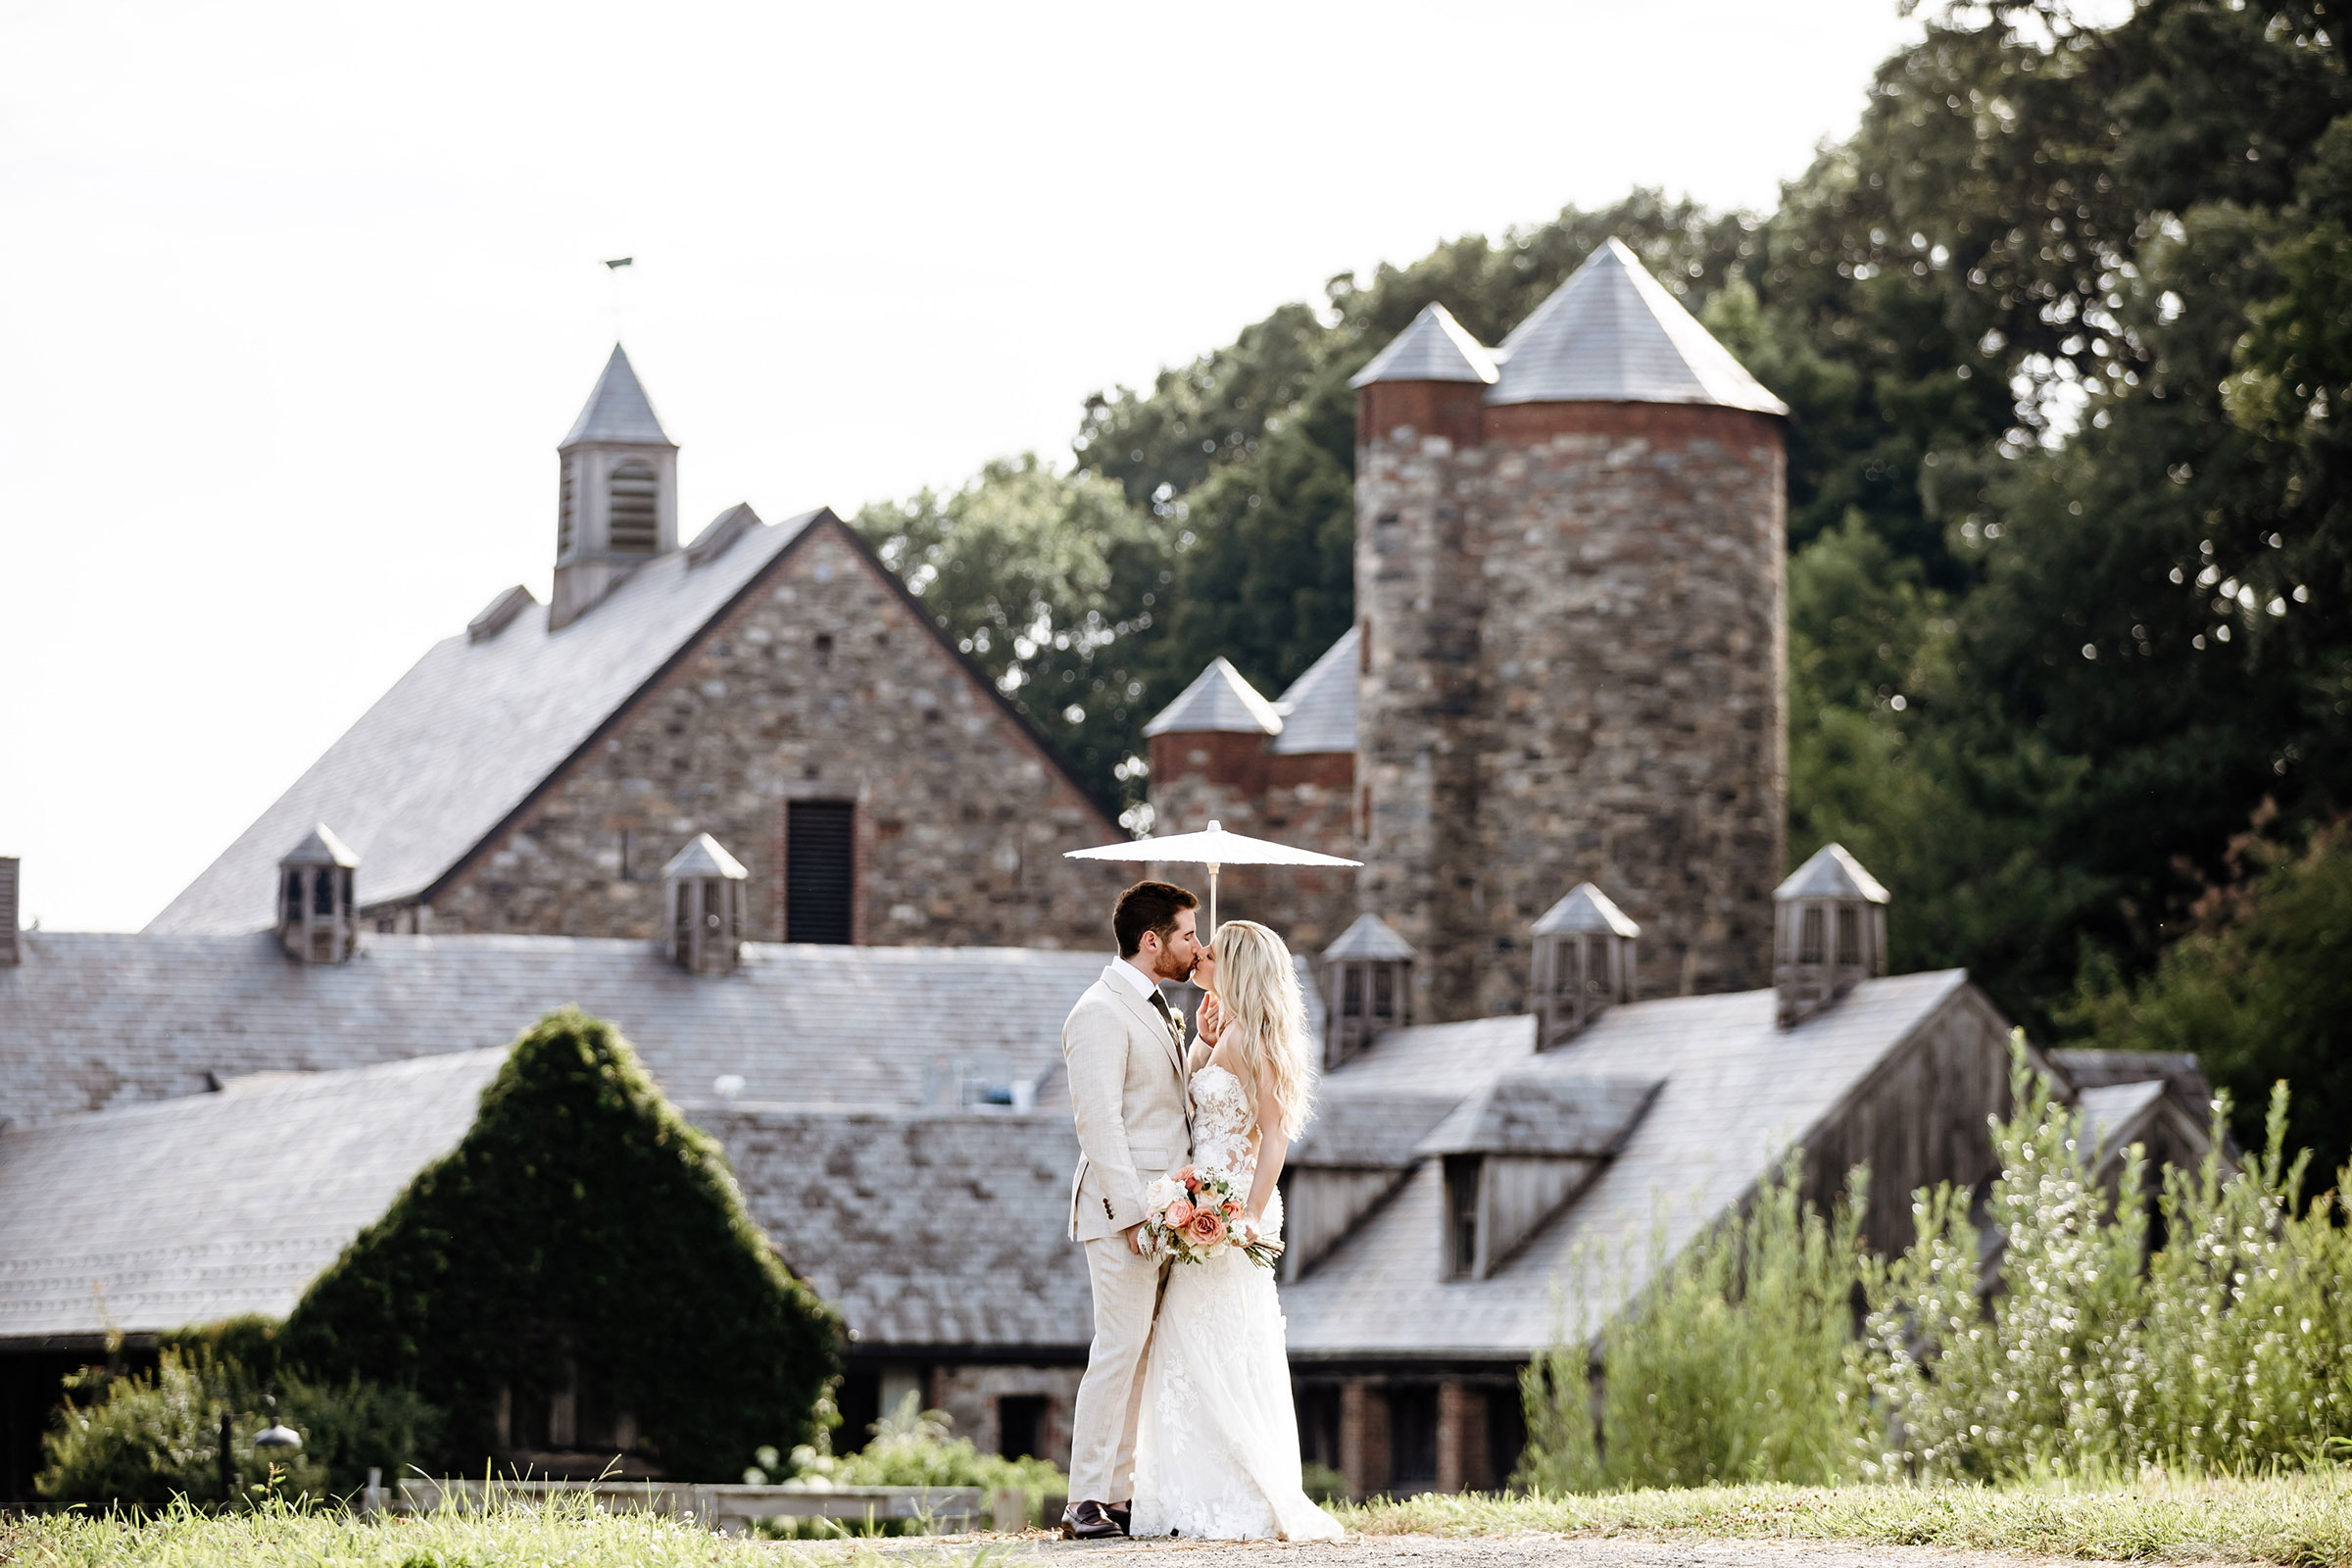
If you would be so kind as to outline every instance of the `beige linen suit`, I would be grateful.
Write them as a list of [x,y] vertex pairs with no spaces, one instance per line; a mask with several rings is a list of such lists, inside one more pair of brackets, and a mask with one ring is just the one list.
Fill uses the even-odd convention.
[[1190,1131],[1182,1045],[1156,1008],[1112,967],[1084,993],[1064,1023],[1063,1050],[1081,1157],[1073,1177],[1069,1235],[1085,1245],[1094,1301],[1094,1338],[1073,1414],[1070,1499],[1122,1504],[1130,1499],[1143,1361],[1151,1337],[1164,1263],[1130,1251],[1124,1233],[1145,1218],[1145,1186],[1189,1160]]

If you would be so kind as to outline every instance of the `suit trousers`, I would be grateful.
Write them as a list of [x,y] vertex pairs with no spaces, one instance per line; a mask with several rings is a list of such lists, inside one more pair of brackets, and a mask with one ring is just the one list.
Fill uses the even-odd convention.
[[1134,1460],[1144,1380],[1142,1374],[1165,1275],[1165,1261],[1133,1253],[1123,1233],[1084,1243],[1093,1295],[1094,1334],[1088,1363],[1077,1394],[1072,1422],[1073,1448],[1069,1468],[1069,1499],[1124,1504],[1132,1500]]

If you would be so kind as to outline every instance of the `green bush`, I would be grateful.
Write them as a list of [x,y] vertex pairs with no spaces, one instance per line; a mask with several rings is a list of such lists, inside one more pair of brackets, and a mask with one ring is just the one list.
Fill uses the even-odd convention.
[[[824,1442],[802,1446],[790,1454],[796,1481],[836,1487],[913,1486],[940,1488],[980,1488],[985,1495],[999,1489],[1018,1488],[1024,1492],[1033,1518],[1047,1494],[1066,1492],[1066,1477],[1049,1461],[1036,1458],[1013,1459],[980,1452],[969,1439],[952,1437],[952,1419],[943,1410],[920,1411],[915,1394],[907,1394],[895,1411],[874,1425],[871,1438],[860,1450],[846,1456],[833,1456]],[[801,1535],[836,1535],[846,1533],[897,1533],[886,1527],[868,1532],[810,1521],[801,1527]],[[772,1452],[760,1456],[772,1462]]]
[[[1851,1381],[1845,1367],[1852,1295],[1861,1273],[1859,1223],[1866,1191],[1859,1171],[1827,1220],[1797,1197],[1799,1156],[1793,1153],[1747,1209],[1669,1257],[1662,1218],[1648,1240],[1649,1286],[1602,1329],[1596,1354],[1605,1374],[1594,1391],[1592,1353],[1582,1341],[1557,1345],[1530,1365],[1522,1383],[1529,1437],[1515,1484],[1549,1492],[1756,1481],[1835,1483],[1851,1468]],[[1595,1271],[1611,1261],[1586,1254],[1572,1265],[1572,1323],[1587,1320]],[[1631,1248],[1616,1265],[1632,1267]]]
[[2215,1474],[2311,1462],[2352,1442],[2352,1240],[2340,1186],[2298,1210],[2305,1158],[2284,1159],[2289,1096],[2283,1083],[2272,1095],[2264,1152],[2229,1170],[2221,1153],[2227,1100],[2215,1107],[2214,1152],[2197,1171],[2167,1170],[2155,1205],[2163,1244],[2147,1252],[2149,1205],[2136,1150],[2110,1196],[2091,1176],[2096,1153],[2081,1118],[2027,1076],[2021,1054],[2014,1070],[2015,1114],[1994,1126],[2003,1168],[1992,1189],[1990,1215],[2004,1241],[1999,1294],[1984,1299],[1976,1282],[1981,1240],[1967,1213],[1967,1195],[1946,1186],[1917,1195],[1915,1245],[1877,1276],[1859,1364],[1888,1418],[1868,1467],[1877,1474],[2011,1480],[2156,1466]]
[[718,1147],[678,1115],[612,1026],[567,1007],[525,1033],[482,1100],[479,1115],[458,1148],[423,1173],[305,1295],[279,1336],[283,1360],[337,1383],[353,1377],[423,1392],[444,1404],[449,1417],[435,1459],[470,1471],[502,1453],[496,1411],[504,1389],[518,1409],[538,1406],[575,1377],[637,1420],[643,1446],[674,1480],[734,1480],[756,1446],[807,1442],[817,1397],[838,1369],[838,1321],[789,1271],[748,1215]]
[[[2012,1113],[1991,1123],[2001,1169],[1986,1198],[1999,1262],[1971,1215],[1974,1193],[1947,1185],[1914,1195],[1915,1242],[1890,1261],[1864,1253],[1855,1240],[1862,1178],[1826,1222],[1794,1199],[1794,1157],[1743,1215],[1705,1234],[1671,1260],[1653,1236],[1651,1285],[1599,1333],[1599,1387],[1586,1343],[1560,1343],[1530,1366],[1523,1385],[1530,1437],[1517,1482],[1547,1492],[1758,1481],[1956,1479],[2007,1483],[2161,1470],[2208,1476],[2309,1464],[2352,1449],[2352,1180],[2301,1206],[2305,1157],[2287,1160],[2288,1094],[2274,1089],[2263,1153],[2232,1166],[2225,1154],[2226,1101],[2215,1107],[2214,1152],[2197,1170],[2169,1169],[2151,1199],[2140,1150],[2128,1151],[2110,1186],[2082,1118],[2030,1073],[2021,1038],[2013,1050]],[[1585,1322],[1594,1257],[1576,1266],[1573,1322]],[[1867,1308],[1858,1340],[1846,1305],[1858,1290]]]

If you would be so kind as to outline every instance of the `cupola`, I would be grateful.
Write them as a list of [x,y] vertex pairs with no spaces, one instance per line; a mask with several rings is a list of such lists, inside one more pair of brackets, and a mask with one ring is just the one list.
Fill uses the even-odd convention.
[[277,934],[282,947],[292,957],[310,964],[342,963],[356,952],[358,931],[355,893],[357,855],[321,822],[277,863],[279,879]]
[[1376,914],[1364,912],[1323,953],[1323,980],[1328,1027],[1324,1066],[1332,1069],[1353,1056],[1384,1031],[1404,1026],[1409,1020],[1410,971],[1415,953],[1408,943]]
[[1573,1038],[1611,1004],[1632,1000],[1639,927],[1594,884],[1585,881],[1554,905],[1532,926],[1534,1010],[1538,1020],[1538,1050],[1548,1050]]
[[1831,1006],[1859,981],[1886,974],[1886,890],[1839,845],[1825,845],[1780,885],[1775,894],[1775,972],[1779,1026],[1788,1028]]
[[668,911],[668,954],[674,962],[693,974],[725,974],[736,968],[743,933],[748,873],[745,867],[710,835],[703,832],[690,842],[663,869],[664,895]]
[[677,548],[676,445],[666,437],[623,349],[616,344],[591,396],[559,449],[560,474],[557,563],[547,629],[556,631],[588,612],[643,562]]

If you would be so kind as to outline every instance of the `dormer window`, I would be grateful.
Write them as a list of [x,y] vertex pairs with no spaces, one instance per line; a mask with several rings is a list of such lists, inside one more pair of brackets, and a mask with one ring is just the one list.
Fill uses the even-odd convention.
[[1480,1154],[1447,1155],[1443,1162],[1447,1229],[1446,1252],[1450,1278],[1475,1279],[1483,1275],[1483,1260],[1479,1251],[1482,1175],[1486,1161]]

